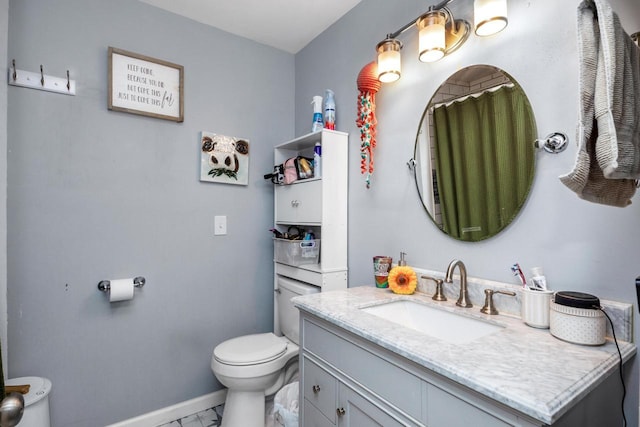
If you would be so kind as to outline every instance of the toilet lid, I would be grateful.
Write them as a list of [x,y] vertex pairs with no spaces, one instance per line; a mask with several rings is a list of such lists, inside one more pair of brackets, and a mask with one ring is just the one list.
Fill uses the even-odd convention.
[[22,377],[18,378],[9,379],[4,383],[7,385],[30,385],[29,392],[23,396],[25,403],[25,407],[28,407],[46,397],[49,393],[51,389],[51,381],[46,378],[38,377]]
[[268,362],[277,358],[284,354],[287,348],[287,341],[271,333],[265,333],[263,334],[258,334],[242,336],[228,340],[218,345],[214,350],[214,355],[215,359],[222,363],[232,365],[250,365]]

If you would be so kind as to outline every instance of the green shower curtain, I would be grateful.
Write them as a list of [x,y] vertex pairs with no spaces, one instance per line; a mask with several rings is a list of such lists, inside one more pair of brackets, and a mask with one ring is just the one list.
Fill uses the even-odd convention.
[[508,225],[524,203],[532,181],[535,159],[534,142],[536,137],[534,118],[524,92],[518,87],[504,86],[500,89],[434,108],[435,158],[437,182],[441,205],[443,231],[455,238],[467,241],[478,241],[494,235]]

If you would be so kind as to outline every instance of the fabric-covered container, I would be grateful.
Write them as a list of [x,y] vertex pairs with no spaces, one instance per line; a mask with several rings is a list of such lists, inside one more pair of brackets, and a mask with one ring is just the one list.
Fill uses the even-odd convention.
[[573,343],[585,345],[601,345],[605,343],[606,339],[606,318],[599,308],[600,304],[599,299],[592,295],[575,292],[565,291],[563,292],[557,292],[554,298],[550,305],[550,333],[557,338]]

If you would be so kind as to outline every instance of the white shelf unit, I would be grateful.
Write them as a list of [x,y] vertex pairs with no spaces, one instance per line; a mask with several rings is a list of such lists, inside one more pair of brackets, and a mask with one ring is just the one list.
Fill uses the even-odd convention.
[[[298,226],[301,231],[312,229],[320,243],[320,256],[319,263],[293,266],[274,261],[274,290],[278,288],[277,281],[279,275],[304,282],[319,287],[323,291],[347,288],[347,236],[348,214],[347,210],[348,184],[348,134],[343,132],[326,130],[308,134],[276,146],[274,150],[274,164],[283,164],[287,159],[299,156],[313,158],[315,142],[320,142],[322,147],[321,178],[299,180],[289,185],[274,185],[274,227],[284,233],[291,226]],[[275,319],[276,333],[279,329],[277,319]]]

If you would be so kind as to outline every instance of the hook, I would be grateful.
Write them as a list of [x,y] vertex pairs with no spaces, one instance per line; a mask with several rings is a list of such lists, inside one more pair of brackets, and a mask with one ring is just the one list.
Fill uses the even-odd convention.
[[68,90],[70,91],[70,77],[69,70],[67,70],[67,85],[66,85]]
[[415,168],[417,162],[416,162],[414,158],[410,158],[406,163],[409,169],[409,170],[413,171]]
[[40,81],[42,86],[46,85],[45,84],[43,71],[43,67],[44,66],[40,65],[41,77],[41,81]]
[[13,69],[13,73],[12,76],[14,81],[16,81],[17,77],[16,67],[15,63],[15,59],[13,59],[12,62]]

